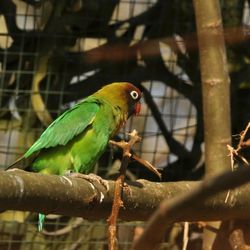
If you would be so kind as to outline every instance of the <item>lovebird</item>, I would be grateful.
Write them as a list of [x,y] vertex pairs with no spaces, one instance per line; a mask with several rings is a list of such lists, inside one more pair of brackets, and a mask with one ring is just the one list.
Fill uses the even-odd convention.
[[[24,159],[33,158],[29,166],[30,171],[47,174],[64,175],[71,172],[86,174],[91,173],[96,163],[105,150],[111,138],[116,135],[129,117],[134,114],[137,115],[140,111],[141,106],[140,101],[142,95],[140,90],[131,83],[123,82],[116,82],[105,86],[98,91],[84,99],[62,114],[53,122],[45,130],[34,144],[28,149],[26,153],[8,168],[12,167],[18,162]],[[42,222],[43,219],[40,213],[39,218]]]

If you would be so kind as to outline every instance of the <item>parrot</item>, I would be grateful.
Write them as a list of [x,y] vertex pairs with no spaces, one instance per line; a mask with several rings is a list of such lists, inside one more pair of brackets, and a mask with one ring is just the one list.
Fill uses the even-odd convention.
[[[90,174],[96,163],[105,150],[111,138],[118,133],[120,129],[125,123],[130,116],[139,114],[141,107],[140,101],[142,94],[140,90],[132,84],[127,82],[114,82],[103,87],[93,94],[85,98],[68,110],[63,113],[48,126],[41,135],[27,151],[24,155],[6,169],[12,168],[20,161],[26,159],[33,158],[29,166],[29,171],[42,173],[45,174],[64,175],[67,173],[73,173]],[[39,218],[40,224],[43,224],[45,215],[39,213]]]

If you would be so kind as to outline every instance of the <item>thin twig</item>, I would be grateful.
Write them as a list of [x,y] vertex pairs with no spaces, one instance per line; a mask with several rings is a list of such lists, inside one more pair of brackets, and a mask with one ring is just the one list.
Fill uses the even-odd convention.
[[247,133],[250,127],[250,122],[249,122],[245,129],[239,134],[240,138],[238,145],[237,145],[236,149],[235,149],[229,145],[227,145],[227,147],[229,151],[229,155],[231,159],[231,167],[233,168],[235,156],[239,157],[246,165],[249,165],[249,163],[246,158],[239,154],[239,153],[242,148],[249,147],[250,145],[250,140],[244,141]]
[[189,239],[188,235],[189,229],[189,224],[188,222],[184,222],[183,238],[183,243],[182,250],[186,250],[187,248],[188,241]]
[[111,144],[119,147],[123,149],[123,156],[120,169],[120,174],[117,179],[115,183],[114,197],[111,214],[107,221],[108,221],[109,225],[108,235],[109,241],[109,249],[112,250],[118,249],[117,248],[116,244],[117,240],[116,236],[117,230],[117,226],[116,228],[117,220],[120,208],[123,206],[123,202],[121,197],[124,184],[125,177],[126,175],[126,171],[130,158],[133,155],[129,152],[135,143],[141,140],[136,130],[134,130],[129,134],[130,138],[129,142],[121,141],[120,142],[110,141]]
[[157,170],[158,169],[151,164],[151,163],[146,160],[145,160],[134,154],[133,153],[131,157],[138,162],[144,166],[149,170],[154,173],[159,177],[160,180],[161,178],[161,173]]
[[240,140],[238,146],[236,150],[239,151],[240,150],[242,146],[246,135],[250,127],[250,122],[249,122],[246,128],[245,127],[245,131],[244,129],[240,134]]

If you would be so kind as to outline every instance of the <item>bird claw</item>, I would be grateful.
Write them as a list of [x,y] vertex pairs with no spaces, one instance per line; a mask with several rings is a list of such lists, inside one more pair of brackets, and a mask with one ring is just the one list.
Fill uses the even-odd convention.
[[95,186],[96,181],[97,182],[103,186],[106,190],[108,193],[109,189],[109,185],[108,181],[103,179],[99,176],[92,173],[87,175],[86,174],[76,173],[67,173],[67,175],[69,175],[71,177],[79,178],[84,179],[88,181]]

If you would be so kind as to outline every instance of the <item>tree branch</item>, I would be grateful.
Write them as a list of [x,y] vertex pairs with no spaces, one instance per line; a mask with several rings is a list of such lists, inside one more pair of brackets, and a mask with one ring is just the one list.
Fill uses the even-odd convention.
[[[31,173],[19,170],[6,172],[0,171],[0,211],[11,210],[16,210],[36,212],[40,212],[46,214],[54,213],[69,216],[83,217],[92,220],[107,219],[110,213],[113,200],[114,188],[114,181],[109,181],[110,191],[106,194],[101,194],[92,184],[85,180],[77,178]],[[200,182],[184,182],[154,183],[144,180],[139,180],[136,182],[130,182],[123,190],[123,197],[122,197],[124,208],[119,211],[119,218],[126,221],[137,220],[147,220],[150,216],[164,199],[168,200],[181,195],[187,195],[193,189],[199,187]],[[201,221],[216,220],[220,219],[224,220],[238,218],[250,218],[250,199],[249,201],[250,183],[237,189],[218,194],[207,200],[202,199],[198,199],[190,205],[191,213],[186,207],[181,213],[175,212],[168,215],[169,220],[176,221]],[[250,168],[245,168],[233,173],[229,173],[233,180],[227,184],[227,188],[234,187],[241,185],[235,176],[243,173],[240,171],[245,171],[242,176],[244,182],[250,178]],[[225,182],[223,177],[220,182],[223,186]],[[101,185],[99,190],[103,190]]]
[[142,139],[138,136],[138,132],[134,129],[130,134],[129,132],[130,140],[127,142],[123,141],[117,142],[111,140],[109,144],[117,146],[123,149],[123,156],[119,172],[121,172],[120,173],[115,183],[114,197],[111,214],[107,221],[108,221],[109,227],[108,233],[109,243],[109,250],[113,250],[117,249],[117,244],[116,246],[117,238],[116,236],[117,232],[117,221],[119,212],[121,207],[123,207],[122,195],[126,173],[127,167],[129,163],[130,157],[132,156],[130,152],[132,148],[135,143],[141,140]]
[[[229,159],[226,153],[226,148],[227,144],[231,144],[231,134],[230,89],[230,81],[227,64],[227,60],[222,21],[220,6],[220,2],[217,0],[206,1],[202,0],[193,0],[193,3],[195,14],[200,62],[202,86],[204,131],[205,153],[205,176],[211,176],[221,172],[227,171],[229,166]],[[203,236],[203,249],[211,249],[217,236],[218,235],[205,229]],[[220,227],[221,222],[211,222],[211,226]]]
[[[235,188],[250,181],[250,167],[246,168],[242,168],[237,171],[224,173],[211,178],[208,178],[190,192],[176,197],[171,200],[166,200],[161,203],[159,207],[149,220],[148,224],[140,238],[135,243],[133,249],[136,250],[142,249],[147,250],[154,249],[161,241],[166,230],[175,222],[181,220],[186,217],[192,216],[195,213],[200,213],[195,208],[201,204],[207,204],[206,199],[222,191],[228,190],[224,200],[224,203],[228,205],[231,204],[231,215],[233,215],[235,211],[234,206],[237,202],[238,198],[236,193],[232,194],[232,193],[238,190],[233,191],[228,189]],[[223,220],[228,219],[224,217],[223,211],[220,211],[219,203],[215,202],[213,206],[218,215],[217,219]],[[245,198],[241,197],[243,202]],[[190,221],[190,218],[185,218],[189,221]],[[247,193],[245,193],[246,197]]]

